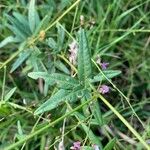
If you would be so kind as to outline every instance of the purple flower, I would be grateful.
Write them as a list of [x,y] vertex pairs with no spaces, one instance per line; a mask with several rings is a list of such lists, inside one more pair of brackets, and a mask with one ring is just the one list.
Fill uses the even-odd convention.
[[81,142],[79,141],[76,142],[75,143],[74,141],[73,146],[70,147],[71,150],[80,150],[81,148]]
[[99,92],[103,94],[105,94],[109,92],[110,88],[106,85],[101,85],[99,89]]
[[107,68],[109,64],[110,63],[104,62],[100,63],[100,64],[103,70],[107,69]]
[[108,62],[101,62],[101,59],[98,57],[96,61],[96,63],[100,65],[101,66],[103,70],[107,69],[107,68],[109,64]]
[[76,63],[77,57],[78,47],[77,43],[78,42],[74,41],[70,44],[69,45],[70,50],[69,48],[70,53],[69,60],[74,66]]
[[94,144],[93,146],[94,150],[100,150],[98,146],[99,145]]

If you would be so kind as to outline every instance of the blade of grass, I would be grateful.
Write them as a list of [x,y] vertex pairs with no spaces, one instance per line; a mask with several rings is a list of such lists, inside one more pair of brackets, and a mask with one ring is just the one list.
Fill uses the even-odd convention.
[[[59,17],[51,24],[43,31],[46,32],[59,22],[67,13],[77,5],[80,1],[81,0],[78,0],[68,8],[63,14]],[[34,43],[35,41],[39,39],[40,36],[36,36],[38,37],[34,38],[32,42]]]
[[150,150],[150,147],[148,145],[138,133],[127,121],[113,106],[101,95],[99,93],[99,98],[111,109],[114,113],[125,125],[134,135],[143,145],[147,150]]
[[33,132],[20,140],[19,141],[8,146],[3,149],[4,150],[9,150],[13,149],[17,147],[23,143],[27,141],[37,135],[43,132],[50,127],[53,126],[59,122],[63,120],[67,117],[68,117],[75,112],[80,109],[85,105],[86,105],[92,101],[96,100],[94,96],[93,98],[92,98],[84,103],[80,105],[68,113],[67,113],[64,115],[63,115],[59,118],[55,120],[49,124],[38,130]]
[[2,103],[4,100],[4,96],[5,88],[6,76],[6,67],[5,65],[4,70],[3,81],[2,88],[1,101]]
[[123,96],[129,105],[133,113],[137,118],[143,127],[144,129],[145,127],[143,123],[134,110],[132,106],[129,101],[129,98],[126,97],[116,86],[117,85],[114,85],[112,81],[108,78],[107,77],[96,63],[92,58],[92,61],[97,68],[100,72],[112,86],[122,95],[122,98]]

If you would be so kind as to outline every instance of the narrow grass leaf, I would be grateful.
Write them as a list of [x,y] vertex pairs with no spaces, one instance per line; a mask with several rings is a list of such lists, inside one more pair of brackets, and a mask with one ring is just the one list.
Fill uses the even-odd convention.
[[113,138],[113,139],[109,141],[109,142],[104,148],[104,150],[113,150],[114,147],[116,142],[116,138]]
[[95,119],[99,126],[102,126],[104,123],[103,117],[101,111],[98,101],[95,101],[93,104],[93,106],[91,106],[91,110],[93,114]]
[[101,95],[99,93],[99,97],[107,106],[108,107],[109,107],[120,120],[124,123],[127,128],[128,126],[128,128],[134,135],[143,145],[145,148],[149,150],[150,149],[148,144],[146,142],[141,136],[140,134],[139,136],[139,134],[130,124],[116,109]]
[[19,135],[23,135],[22,127],[21,126],[20,121],[18,121],[17,124],[18,129],[18,133]]
[[81,124],[84,130],[89,138],[91,143],[95,144],[101,147],[101,143],[99,138],[95,136],[92,130],[84,124],[83,123]]
[[15,87],[9,91],[5,96],[4,100],[7,101],[9,100],[16,90],[18,88]]
[[21,66],[22,63],[30,56],[30,52],[29,51],[25,51],[23,52],[22,52],[17,60],[16,60],[12,66],[11,70],[10,71],[11,73],[15,71],[19,66]]
[[17,42],[17,39],[15,37],[11,36],[8,37],[7,37],[2,41],[0,43],[0,48],[1,48],[8,44],[13,42]]
[[20,121],[17,121],[18,134],[17,132],[16,136],[18,140],[24,138],[25,136],[23,133],[22,127],[21,126]]

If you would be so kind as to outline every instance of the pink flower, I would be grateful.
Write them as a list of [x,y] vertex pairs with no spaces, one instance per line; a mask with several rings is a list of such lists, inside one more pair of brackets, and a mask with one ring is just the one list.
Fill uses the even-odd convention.
[[97,58],[96,63],[100,65],[103,70],[107,69],[107,68],[109,64],[108,62],[101,62],[101,59],[99,58]]
[[79,141],[76,142],[73,143],[73,146],[70,147],[71,150],[80,150],[81,148],[80,144],[81,146],[81,142]]
[[106,85],[101,85],[99,89],[99,92],[103,94],[105,94],[109,92],[110,88]]
[[76,63],[77,57],[78,47],[77,43],[78,42],[74,41],[70,44],[69,45],[70,50],[69,48],[70,53],[69,60],[74,66]]

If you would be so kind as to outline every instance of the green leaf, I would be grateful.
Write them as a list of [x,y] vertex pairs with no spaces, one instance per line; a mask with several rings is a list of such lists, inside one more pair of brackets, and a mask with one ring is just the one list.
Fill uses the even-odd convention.
[[26,31],[23,24],[21,24],[23,23],[19,21],[21,20],[16,19],[16,18],[6,14],[7,19],[9,20],[12,25],[13,26],[9,25],[7,26],[11,29],[9,30],[13,30],[11,31],[13,32],[17,35],[16,36],[18,35],[22,37],[24,39],[26,39],[29,35]]
[[31,32],[27,18],[21,14],[16,12],[14,12],[13,15],[18,21],[24,30],[27,34],[29,37],[31,34]]
[[17,28],[16,27],[11,25],[7,25],[7,26],[15,35],[19,42],[21,42],[25,40],[26,38],[26,36],[22,33],[24,32],[22,32]]
[[28,19],[30,28],[33,33],[36,27],[36,17],[35,4],[35,0],[30,0],[29,8],[28,15]]
[[28,60],[28,65],[30,65],[33,69],[33,71],[39,71],[40,68],[41,70],[42,64],[41,66],[41,61],[40,56],[42,53],[39,49],[38,47],[34,47],[30,50],[32,50],[32,53]]
[[20,121],[18,121],[17,124],[18,129],[18,133],[19,135],[23,135],[22,127],[21,126]]
[[110,141],[109,142],[104,148],[104,150],[112,150],[114,147],[116,142],[116,138],[114,138]]
[[47,72],[32,72],[28,74],[28,76],[34,79],[42,78],[44,79],[46,83],[51,85],[55,83],[60,87],[66,89],[74,88],[75,87],[79,85],[78,81],[73,78],[69,76],[57,73],[48,74]]
[[7,37],[2,41],[0,43],[0,48],[1,48],[8,44],[8,43],[17,42],[17,39],[15,37],[11,36],[8,37]]
[[[116,70],[107,70],[103,71],[103,72],[107,78],[111,79],[112,78],[122,73],[120,72],[122,71]],[[100,82],[106,80],[106,79],[100,72],[98,75],[94,76],[94,78],[89,81],[93,82]]]
[[29,51],[25,51],[20,54],[18,59],[16,60],[12,66],[10,73],[11,71],[11,73],[17,69],[25,60],[29,57],[30,53]]
[[85,84],[87,78],[91,78],[90,77],[92,73],[91,59],[90,50],[88,44],[88,42],[86,34],[84,30],[84,29],[81,28],[78,35],[79,43],[78,58],[78,77],[80,81],[84,84]]
[[82,150],[94,150],[92,147],[88,146],[82,146]]
[[38,13],[35,8],[35,25],[36,23],[35,29],[35,31],[37,27],[40,23],[40,18]]
[[83,123],[81,124],[83,128],[90,140],[90,142],[99,146],[102,147],[100,140],[97,136],[95,136],[92,130],[84,124]]
[[9,91],[5,96],[4,100],[7,101],[9,100],[16,90],[16,87],[15,87]]
[[59,61],[54,62],[55,67],[61,71],[62,71],[67,74],[69,75],[70,73],[69,69],[65,66],[65,64],[58,60]]
[[71,4],[71,1],[69,0],[61,0],[61,2],[59,6],[59,10],[62,10],[67,6]]
[[[56,26],[58,31],[56,32],[58,32],[57,41],[57,51],[60,51],[62,48],[64,43],[65,33],[64,29],[57,24]],[[65,28],[65,27],[64,26],[64,28]]]
[[19,140],[25,137],[25,135],[23,133],[22,128],[20,122],[21,121],[17,121],[18,134],[17,132],[16,136],[18,140]]
[[45,15],[45,16],[38,25],[35,31],[34,36],[36,36],[40,31],[45,29],[48,24],[50,20],[51,16],[52,13],[47,14],[49,15]]
[[70,102],[75,101],[80,95],[84,96],[83,95],[84,90],[82,89],[80,89],[72,91],[68,90],[61,89],[52,96],[36,110],[34,114],[37,115],[43,113],[47,111],[49,111],[57,107],[60,103],[66,101],[66,100],[68,101],[72,101]]
[[93,106],[91,106],[91,110],[93,114],[95,119],[99,125],[100,126],[102,126],[104,123],[103,117],[101,111],[98,101],[95,101],[93,104]]
[[48,38],[46,41],[49,47],[55,50],[57,49],[57,45],[54,39],[52,38]]

